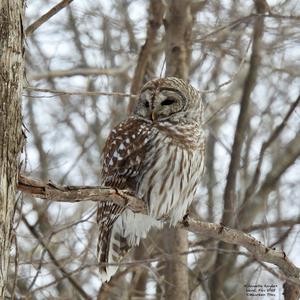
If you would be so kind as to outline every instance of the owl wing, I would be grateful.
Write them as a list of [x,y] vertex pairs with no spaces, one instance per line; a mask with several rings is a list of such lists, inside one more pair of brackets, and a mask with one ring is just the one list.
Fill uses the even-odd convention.
[[150,145],[150,141],[153,136],[152,130],[148,124],[142,120],[132,117],[120,124],[113,130],[108,138],[103,151],[102,164],[103,165],[101,177],[102,177],[103,185],[121,189],[127,189],[134,193],[136,192],[141,170],[144,166],[147,160],[146,155]]
[[[101,175],[102,185],[115,188],[128,190],[134,194],[136,194],[141,176],[141,171],[147,162],[147,153],[152,133],[151,129],[145,121],[132,117],[113,129],[107,140],[103,151],[102,160],[102,171]],[[128,250],[128,246],[120,231],[113,226],[120,214],[126,209],[110,202],[100,202],[98,207],[97,218],[100,233],[97,247],[98,257],[100,264],[100,273],[103,280],[109,280],[111,274],[115,273],[117,266],[115,265],[109,266],[108,263],[118,263]]]

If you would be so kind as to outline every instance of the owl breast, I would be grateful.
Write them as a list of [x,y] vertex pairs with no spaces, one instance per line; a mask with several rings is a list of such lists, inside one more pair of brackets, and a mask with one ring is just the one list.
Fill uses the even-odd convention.
[[192,202],[204,168],[204,164],[203,133],[200,129],[197,123],[173,127],[174,125],[166,122],[163,124],[158,124],[154,125],[152,130],[157,132],[151,142],[151,149],[155,149],[155,151],[149,151],[145,158],[145,169],[148,170],[141,175],[138,186],[138,195],[148,204],[150,216],[156,219],[164,219],[167,215],[171,224],[174,225],[183,218],[189,205]]

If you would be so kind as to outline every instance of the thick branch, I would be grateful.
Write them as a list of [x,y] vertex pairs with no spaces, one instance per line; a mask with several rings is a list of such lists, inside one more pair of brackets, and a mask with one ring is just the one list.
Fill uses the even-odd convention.
[[[144,202],[130,195],[126,191],[113,189],[97,186],[59,186],[51,182],[45,183],[41,181],[29,178],[24,176],[19,177],[18,189],[23,192],[30,194],[35,197],[48,200],[64,202],[99,201],[111,201],[119,205],[125,206],[133,211],[146,214],[147,210]],[[256,260],[267,262],[278,266],[283,273],[293,285],[300,287],[299,274],[300,276],[300,270],[289,260],[284,252],[269,248],[264,245],[249,234],[217,224],[205,222],[189,218],[178,225],[178,227],[197,234],[223,241],[223,242],[244,247],[253,255]]]
[[59,186],[51,182],[45,183],[39,180],[29,178],[23,176],[19,176],[18,189],[23,192],[30,194],[34,197],[49,200],[61,202],[70,202],[72,203],[84,201],[95,201],[99,202],[104,201],[111,201],[121,206],[125,206],[135,212],[146,213],[146,208],[144,203],[123,190],[114,189],[98,186]]
[[227,181],[224,193],[224,209],[222,221],[224,224],[228,225],[234,221],[232,217],[235,209],[236,180],[238,169],[240,165],[240,158],[242,146],[246,135],[246,130],[249,120],[249,114],[250,96],[255,85],[260,59],[260,47],[263,34],[264,22],[263,17],[257,17],[254,26],[252,52],[250,62],[250,67],[245,81],[241,100],[240,111],[237,122],[234,140],[228,174],[227,177]]

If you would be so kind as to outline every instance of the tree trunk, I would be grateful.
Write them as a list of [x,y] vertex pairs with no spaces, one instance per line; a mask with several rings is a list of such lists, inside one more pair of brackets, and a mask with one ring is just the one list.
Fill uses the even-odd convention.
[[1,0],[0,3],[0,260],[0,299],[4,299],[6,290],[11,244],[13,235],[12,229],[15,201],[16,187],[19,170],[19,158],[23,143],[21,109],[21,100],[22,83],[24,68],[24,46],[24,37],[22,24],[23,8],[23,0]]
[[[191,0],[172,0],[169,5],[165,21],[164,23],[166,31],[166,76],[173,76],[187,80],[190,61],[190,50],[192,23],[192,17],[190,4]],[[173,255],[173,259],[166,262],[165,277],[165,287],[166,299],[179,300],[184,300],[189,298],[189,285],[188,276],[187,257],[179,254],[188,250],[188,244],[187,233],[181,229],[170,229],[165,232],[164,247],[165,251]]]

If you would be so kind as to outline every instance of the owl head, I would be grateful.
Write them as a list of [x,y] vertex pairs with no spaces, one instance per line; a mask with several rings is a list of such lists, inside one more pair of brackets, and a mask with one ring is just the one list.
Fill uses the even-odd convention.
[[185,81],[175,77],[169,77],[165,78],[161,78],[152,80],[146,83],[141,90],[139,97],[138,102],[134,111],[134,114],[138,116],[153,122],[166,121],[171,121],[176,122],[194,120],[201,122],[202,120],[202,106],[203,106],[199,92]]

